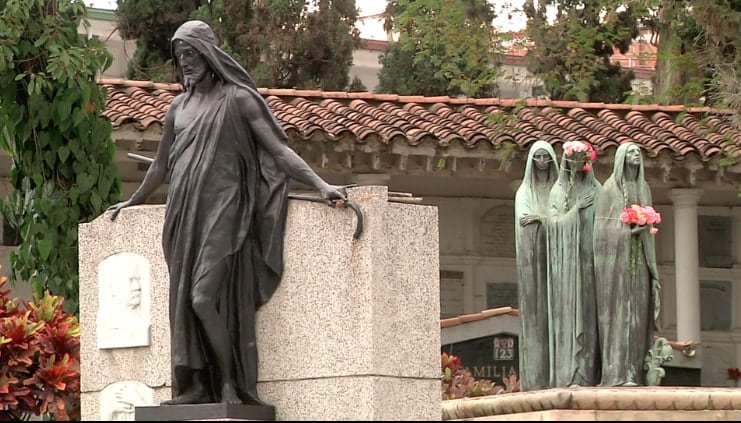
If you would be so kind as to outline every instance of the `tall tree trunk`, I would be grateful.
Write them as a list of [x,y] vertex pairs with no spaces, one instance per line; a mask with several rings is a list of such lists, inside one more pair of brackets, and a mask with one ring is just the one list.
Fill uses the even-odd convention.
[[657,60],[654,85],[653,89],[655,101],[660,104],[681,104],[683,99],[679,88],[683,86],[686,81],[684,68],[681,64],[681,48],[682,40],[677,36],[673,26],[674,18],[682,6],[678,0],[663,0],[662,2],[658,24],[658,37]]

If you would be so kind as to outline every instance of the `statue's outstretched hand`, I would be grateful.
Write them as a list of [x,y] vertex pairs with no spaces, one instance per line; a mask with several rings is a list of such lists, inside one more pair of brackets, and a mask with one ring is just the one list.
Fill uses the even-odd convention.
[[347,199],[347,195],[346,188],[349,187],[355,186],[354,184],[350,185],[328,185],[320,189],[320,194],[322,198],[327,204],[331,206],[344,203]]
[[131,201],[132,200],[126,200],[113,205],[108,208],[109,211],[113,211],[110,218],[112,221],[115,220],[119,213],[121,209],[134,205]]

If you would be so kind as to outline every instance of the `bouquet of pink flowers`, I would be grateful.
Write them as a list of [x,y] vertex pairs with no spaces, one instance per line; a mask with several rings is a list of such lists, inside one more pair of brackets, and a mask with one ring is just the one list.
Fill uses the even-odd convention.
[[[653,225],[661,223],[661,216],[652,206],[642,206],[634,204],[623,210],[620,216],[621,221],[632,226],[637,225],[641,226],[646,225]],[[653,227],[649,230],[651,234],[655,234],[658,232],[658,228]]]
[[597,153],[594,149],[591,144],[587,142],[577,141],[568,141],[563,144],[563,150],[565,155],[571,157],[576,155],[583,154],[586,162],[581,169],[586,172],[592,170],[591,162],[595,161],[597,157]]

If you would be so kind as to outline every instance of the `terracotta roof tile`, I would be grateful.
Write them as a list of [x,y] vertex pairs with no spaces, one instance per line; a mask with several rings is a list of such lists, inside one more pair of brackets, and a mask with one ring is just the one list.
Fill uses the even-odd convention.
[[441,319],[440,323],[442,328],[450,327],[472,322],[484,320],[492,317],[506,315],[519,316],[519,310],[511,307],[501,307],[499,308],[484,310],[478,313],[467,314],[445,319]]
[[[273,89],[261,88],[257,91],[265,97],[270,108],[290,136],[304,140],[315,139],[335,141],[349,137],[362,144],[372,141],[388,144],[403,142],[413,146],[431,142],[442,148],[457,144],[469,149],[480,148],[482,144],[496,148],[506,142],[514,142],[520,150],[526,150],[535,140],[544,139],[556,146],[570,139],[588,140],[600,153],[631,140],[641,144],[650,158],[663,153],[680,160],[692,155],[705,162],[725,150],[734,151],[741,148],[741,133],[733,128],[727,118],[731,112],[706,108],[676,106],[585,103],[537,99],[527,100],[491,98],[464,98],[409,96],[390,94],[327,92],[316,90]],[[103,114],[115,127],[130,124],[141,131],[162,122],[166,111],[174,97],[182,92],[182,85],[115,79],[103,79],[98,82],[107,89],[107,105]]]
[[456,326],[462,323],[461,319],[457,317],[453,317],[455,318],[451,318],[443,319],[440,321],[441,329],[447,327]]

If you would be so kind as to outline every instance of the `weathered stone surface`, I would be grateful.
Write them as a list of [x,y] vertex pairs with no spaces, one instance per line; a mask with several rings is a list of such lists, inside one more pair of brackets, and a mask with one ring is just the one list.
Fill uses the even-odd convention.
[[732,388],[696,387],[655,387],[607,388],[591,387],[589,388],[562,388],[444,401],[442,413],[443,420],[647,420],[738,420],[741,416],[741,390]]

